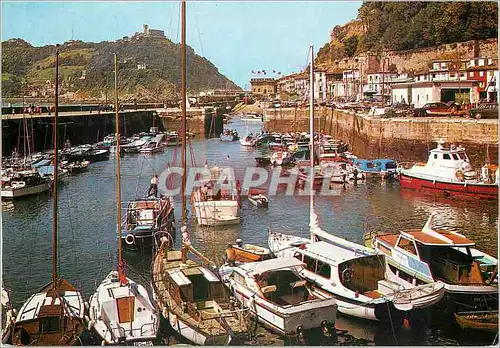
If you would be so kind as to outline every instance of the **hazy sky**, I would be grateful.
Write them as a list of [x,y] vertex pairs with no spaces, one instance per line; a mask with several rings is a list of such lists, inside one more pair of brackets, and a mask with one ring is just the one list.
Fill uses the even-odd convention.
[[[315,52],[328,41],[331,28],[355,18],[361,2],[331,1],[283,1],[279,2],[249,1],[242,2],[218,1],[187,1],[187,43],[195,49],[196,53],[209,59],[221,72],[243,88],[247,88],[252,70],[266,70],[268,76],[274,70],[284,73],[290,73],[301,70],[307,63],[308,45],[315,44]],[[150,28],[164,30],[167,37],[175,42],[179,42],[180,24],[180,2],[116,2],[112,1],[104,2],[91,1],[85,2],[38,2],[2,1],[2,40],[21,37],[35,46],[62,43],[71,39],[96,42],[116,40],[142,30],[142,24],[148,24]]]

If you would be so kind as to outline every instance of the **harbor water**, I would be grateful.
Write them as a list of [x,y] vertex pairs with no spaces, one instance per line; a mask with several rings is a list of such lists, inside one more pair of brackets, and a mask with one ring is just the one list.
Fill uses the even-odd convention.
[[[436,213],[436,225],[462,233],[477,243],[478,249],[497,256],[498,232],[498,205],[479,201],[464,201],[426,195],[401,189],[398,184],[377,180],[370,180],[355,186],[350,184],[340,190],[339,195],[317,197],[316,208],[322,228],[331,233],[362,244],[366,233],[376,231],[380,232],[422,227],[431,213]],[[65,179],[59,190],[59,215],[58,266],[60,275],[81,289],[87,299],[91,295],[102,280],[116,264],[117,251],[115,177],[116,164],[112,155],[109,161],[92,163],[88,171]],[[3,271],[4,284],[11,289],[15,307],[19,308],[26,299],[51,280],[51,250],[52,198],[49,193],[17,201],[2,203]],[[198,227],[193,220],[190,227],[193,244],[210,258],[220,262],[226,245],[240,238],[247,243],[267,246],[268,228],[308,237],[309,211],[309,197],[279,193],[269,197],[269,209],[258,209],[243,198],[240,225],[217,228]],[[345,317],[337,318],[336,328],[355,338],[350,344],[416,344],[420,345],[491,344],[493,338],[487,335],[465,333],[453,328],[427,328],[422,332],[403,332],[381,329],[376,323]],[[151,156],[136,154],[122,156],[122,201],[145,196],[152,173],[161,173],[180,156],[180,148],[169,147],[167,151]],[[242,180],[246,168],[255,165],[255,157],[262,155],[261,149],[242,147],[238,141],[222,142],[218,139],[200,139],[196,137],[191,141],[197,167],[205,164],[232,167],[238,179]],[[126,252],[124,256],[131,276],[144,284],[149,285],[151,252]],[[260,132],[261,123],[244,123],[238,120],[227,124],[228,129],[237,129],[241,137],[247,132]],[[259,344],[283,344],[264,331]],[[179,222],[181,201],[178,195],[175,199],[175,219]],[[193,218],[188,201],[189,217]],[[176,242],[178,246],[180,237],[178,232]]]

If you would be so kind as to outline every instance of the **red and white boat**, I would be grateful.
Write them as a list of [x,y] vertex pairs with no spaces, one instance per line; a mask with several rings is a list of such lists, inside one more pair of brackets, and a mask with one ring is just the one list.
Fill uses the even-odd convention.
[[498,179],[499,175],[498,166],[494,165],[486,165],[482,167],[481,172],[478,172],[473,169],[463,147],[451,145],[448,149],[443,146],[444,141],[439,140],[437,148],[431,150],[427,163],[416,163],[409,169],[405,169],[399,168],[399,177],[401,187],[405,188],[435,192],[447,195],[478,198],[494,200],[498,200]]

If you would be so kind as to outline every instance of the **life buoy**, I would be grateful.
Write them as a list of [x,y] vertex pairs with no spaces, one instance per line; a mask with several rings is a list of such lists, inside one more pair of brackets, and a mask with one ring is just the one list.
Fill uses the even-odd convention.
[[125,239],[126,244],[131,245],[135,244],[135,239],[134,235],[130,234],[128,234]]
[[463,180],[464,178],[464,172],[461,170],[457,170],[455,174],[455,177],[459,180]]

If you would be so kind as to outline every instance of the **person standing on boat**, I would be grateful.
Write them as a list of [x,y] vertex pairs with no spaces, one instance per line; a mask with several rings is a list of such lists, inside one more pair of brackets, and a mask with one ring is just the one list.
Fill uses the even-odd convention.
[[154,195],[154,197],[157,197],[158,189],[158,175],[156,174],[154,174],[152,180],[151,178],[150,186],[148,192],[148,196],[150,196]]
[[226,252],[226,256],[227,262],[229,266],[235,266],[236,257],[236,253],[232,245],[233,244],[228,244],[227,247]]

